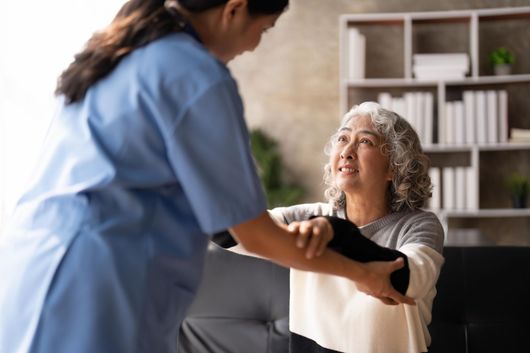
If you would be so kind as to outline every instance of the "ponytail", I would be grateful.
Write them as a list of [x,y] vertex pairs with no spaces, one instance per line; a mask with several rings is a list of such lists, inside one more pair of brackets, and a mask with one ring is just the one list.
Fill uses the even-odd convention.
[[67,104],[73,103],[82,99],[90,86],[111,72],[124,57],[132,51],[169,33],[181,31],[184,26],[185,22],[181,15],[171,5],[175,1],[166,1],[166,6],[163,1],[130,0],[123,5],[112,22],[103,31],[94,33],[82,51],[74,56],[74,60],[59,77],[55,94],[64,96]]

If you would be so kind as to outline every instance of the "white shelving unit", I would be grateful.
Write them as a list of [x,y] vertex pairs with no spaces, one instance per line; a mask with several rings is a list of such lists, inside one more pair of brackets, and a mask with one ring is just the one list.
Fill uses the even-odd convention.
[[[468,10],[462,10],[435,12],[398,13],[364,14],[344,14],[339,17],[339,38],[341,51],[339,56],[340,96],[341,113],[345,113],[348,109],[347,94],[348,87],[434,87],[439,89],[439,97],[445,97],[446,86],[455,85],[501,84],[530,81],[530,74],[499,76],[479,76],[479,20],[488,18],[495,19],[512,18],[516,16],[530,17],[530,7],[523,7]],[[435,22],[440,20],[452,21],[469,21],[469,52],[471,64],[471,76],[463,80],[453,81],[418,81],[412,77],[412,29],[415,22]],[[347,34],[347,29],[352,26],[359,25],[384,25],[387,24],[399,24],[403,26],[404,36],[404,78],[381,78],[357,80],[348,80],[346,73],[348,64],[346,60]],[[439,110],[438,115],[443,116],[443,112]]]
[[[445,108],[448,97],[456,90],[473,89],[473,87],[486,87],[494,89],[516,84],[530,85],[530,72],[515,73],[511,75],[501,76],[487,75],[480,70],[480,63],[486,60],[479,49],[482,24],[496,22],[502,26],[502,21],[521,20],[530,22],[530,6],[527,7],[517,7],[448,11],[404,13],[344,14],[339,17],[339,66],[340,114],[344,114],[355,102],[349,102],[351,90],[358,90],[376,100],[376,94],[390,89],[407,90],[426,90],[433,92],[436,108],[433,114],[436,120],[446,116]],[[414,39],[416,26],[439,24],[441,25],[462,24],[467,28],[467,53],[469,57],[470,69],[467,77],[459,80],[417,80],[413,75],[412,65],[415,47]],[[403,67],[398,69],[401,73],[400,77],[369,77],[362,79],[349,79],[348,74],[348,29],[357,28],[361,33],[374,26],[381,28],[394,28],[390,35],[396,35],[397,27],[397,40],[402,41],[398,60],[403,62]],[[435,143],[424,147],[426,152],[439,160],[450,154],[464,154],[467,166],[473,169],[475,183],[472,195],[476,195],[476,204],[480,205],[479,185],[480,181],[480,157],[482,153],[502,151],[509,153],[513,151],[530,151],[530,143],[508,143],[447,145]],[[483,209],[479,208],[475,210],[440,209],[437,212],[447,228],[449,218],[509,218],[530,217],[530,209],[489,208]],[[367,35],[366,46],[378,45],[377,40]],[[529,60],[525,56],[517,60]],[[522,103],[529,107],[530,101]],[[530,96],[530,89],[526,95]],[[363,60],[368,62],[368,57]]]

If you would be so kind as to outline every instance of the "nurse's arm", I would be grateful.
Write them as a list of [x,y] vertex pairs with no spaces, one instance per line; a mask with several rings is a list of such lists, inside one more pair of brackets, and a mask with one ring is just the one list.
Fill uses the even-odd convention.
[[413,300],[396,291],[392,286],[389,279],[390,274],[404,265],[402,258],[392,262],[381,262],[376,266],[368,266],[364,264],[347,258],[331,250],[325,251],[321,256],[310,259],[305,258],[305,249],[296,247],[296,237],[287,231],[286,226],[280,225],[273,221],[266,211],[254,219],[235,226],[229,230],[235,238],[247,251],[268,259],[280,265],[301,270],[340,276],[356,282],[365,288],[369,288],[368,292],[377,297],[388,297],[399,303],[414,304]]

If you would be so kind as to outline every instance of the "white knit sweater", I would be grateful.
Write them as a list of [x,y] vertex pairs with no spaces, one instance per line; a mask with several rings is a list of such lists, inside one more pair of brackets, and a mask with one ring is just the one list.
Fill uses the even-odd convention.
[[[431,320],[431,309],[436,292],[435,285],[444,260],[441,254],[443,245],[443,229],[437,217],[432,213],[418,210],[390,214],[360,229],[364,236],[385,247],[396,249],[407,255],[410,272],[409,286],[406,294],[416,300],[416,306],[404,305],[389,306],[357,290],[355,283],[342,277],[295,270],[291,270],[290,291],[290,330],[315,346],[314,352],[328,350],[349,353],[413,353],[426,352],[430,342],[428,326]],[[277,220],[287,223],[297,220],[304,220],[313,215],[334,215],[345,219],[344,211],[333,212],[327,204],[315,203],[275,209],[270,212]],[[293,353],[297,353],[297,346],[291,346]],[[305,345],[304,353],[310,353]]]

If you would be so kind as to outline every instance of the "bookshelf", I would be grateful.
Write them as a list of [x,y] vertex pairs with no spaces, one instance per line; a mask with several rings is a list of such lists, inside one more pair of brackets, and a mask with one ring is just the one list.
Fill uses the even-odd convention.
[[[517,49],[528,39],[530,24],[530,6],[483,9],[403,13],[344,14],[339,17],[339,98],[341,116],[353,105],[366,100],[381,101],[381,93],[386,94],[396,100],[403,97],[407,108],[406,96],[420,92],[432,96],[432,103],[423,103],[431,121],[419,121],[415,126],[434,167],[440,169],[438,192],[440,200],[433,208],[448,231],[462,223],[467,225],[493,219],[530,223],[530,209],[512,209],[504,190],[503,179],[508,173],[523,168],[522,173],[530,176],[530,142],[509,142],[509,128],[530,129],[530,62],[526,57],[526,49]],[[466,53],[468,60],[467,72],[461,77],[425,79],[416,77],[415,62],[421,54],[447,54]],[[444,181],[443,170],[452,168],[465,170],[466,185],[463,189],[468,199],[465,205],[456,205],[457,201],[445,202],[444,185],[454,185]],[[510,75],[495,76],[487,61],[489,52],[499,46],[507,46],[515,53],[516,61]],[[352,28],[356,36],[361,35],[364,54],[360,62],[364,70],[362,77],[351,77],[351,66],[360,61],[354,57],[359,54],[352,47]],[[460,124],[468,124],[467,129],[472,136],[454,137],[450,131],[459,131]],[[429,125],[428,138],[423,138],[422,128]],[[449,122],[455,114],[461,121]],[[474,107],[474,111],[468,112],[469,103]],[[488,117],[491,111],[495,111],[494,117]],[[425,119],[423,114],[417,114],[419,119]],[[501,95],[505,101],[499,104]],[[469,121],[472,114],[474,122]],[[465,102],[469,98],[473,103]],[[486,130],[489,125],[489,136]]]

